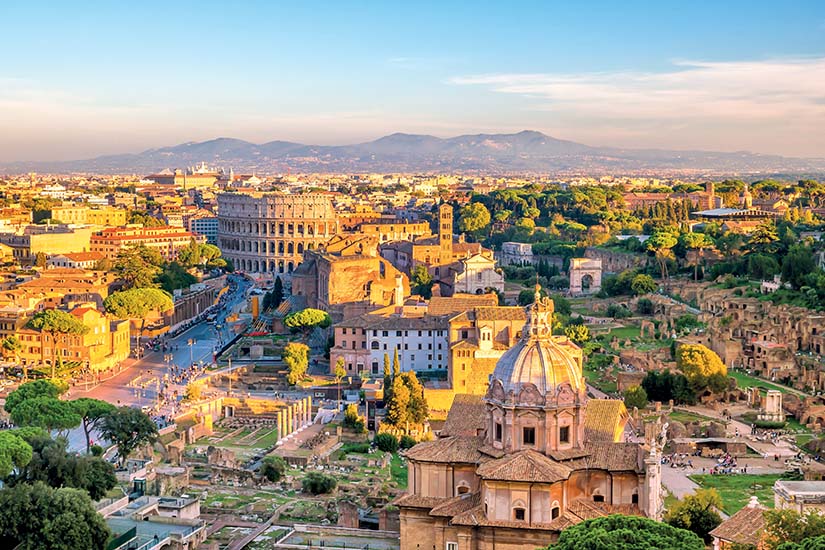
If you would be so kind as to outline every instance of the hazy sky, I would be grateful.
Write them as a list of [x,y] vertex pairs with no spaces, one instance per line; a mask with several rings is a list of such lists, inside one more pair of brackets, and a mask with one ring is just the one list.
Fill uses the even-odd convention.
[[584,1],[348,2],[214,2],[202,1],[80,2],[0,1],[0,161],[73,159],[227,136],[259,142],[279,139],[321,144],[361,142],[395,131],[439,135],[531,129],[593,145],[731,150],[825,157],[825,1]]

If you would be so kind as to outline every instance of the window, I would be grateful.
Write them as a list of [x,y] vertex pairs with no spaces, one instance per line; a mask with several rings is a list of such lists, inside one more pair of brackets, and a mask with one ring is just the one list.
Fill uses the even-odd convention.
[[468,337],[468,331],[466,330],[462,330],[461,333],[461,338],[463,339],[467,339]]
[[402,331],[398,330],[400,331],[396,331],[396,337],[401,337],[402,335]]
[[570,430],[569,426],[564,426],[559,428],[559,443],[570,443]]
[[371,344],[371,349],[376,350],[378,350],[380,345],[378,341],[373,341]]
[[495,422],[495,441],[501,442],[502,440],[502,432],[503,434],[502,424],[497,422],[496,424]]
[[638,504],[639,502],[639,497],[638,493],[634,493],[631,500],[632,504]]
[[461,495],[464,494],[469,493],[470,489],[468,485],[464,484],[464,482],[462,482],[462,484],[458,486],[457,487],[457,494]]
[[456,542],[446,542],[445,550],[458,550],[458,543]]
[[593,497],[593,501],[595,502],[599,502],[601,503],[605,501],[605,497],[602,495],[598,494],[594,494]]
[[551,508],[551,519],[556,519],[559,517],[560,513],[560,508],[559,506],[555,506]]
[[535,427],[523,427],[523,445],[535,445]]
[[526,516],[525,515],[525,509],[523,508],[514,508],[513,510],[514,520],[519,521],[524,521]]
[[384,337],[388,337],[388,331],[384,330],[386,331],[382,331],[382,336]]

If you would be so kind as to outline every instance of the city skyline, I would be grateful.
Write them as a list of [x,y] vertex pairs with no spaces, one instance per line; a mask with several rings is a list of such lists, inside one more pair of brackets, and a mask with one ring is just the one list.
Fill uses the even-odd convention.
[[627,2],[619,7],[597,1],[583,8],[524,3],[514,8],[493,3],[401,6],[361,3],[288,6],[248,2],[229,9],[212,2],[81,8],[42,1],[33,5],[2,5],[0,18],[14,22],[0,39],[5,56],[0,78],[0,162],[69,160],[142,150],[227,136],[259,143],[274,140],[333,145],[363,142],[396,132],[449,136],[478,133],[509,133],[531,128],[557,138],[600,146],[758,152],[797,157],[822,157],[825,150],[825,45],[820,38],[825,27],[825,7],[814,2],[795,2],[780,9],[768,2],[670,7]]

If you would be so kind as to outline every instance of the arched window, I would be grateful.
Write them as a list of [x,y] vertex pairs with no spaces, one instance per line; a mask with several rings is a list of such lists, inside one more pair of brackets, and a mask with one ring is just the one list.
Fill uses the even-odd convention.
[[281,240],[279,243],[278,241],[278,254],[283,254],[284,252],[284,244]]
[[371,349],[374,350],[379,350],[379,347],[380,345],[378,341],[372,341],[371,344]]
[[292,242],[291,242],[287,244],[287,254],[293,254],[294,252],[294,246]]
[[638,491],[634,491],[633,495],[632,493],[631,502],[633,504],[638,504],[639,502],[639,498]]
[[470,488],[466,481],[461,481],[456,487],[456,493],[457,495],[461,495],[469,493],[470,489]]
[[600,494],[600,493],[599,489],[595,490],[592,496],[594,502],[605,502],[605,498],[604,495]]
[[292,273],[294,268],[294,266],[293,262],[289,262],[288,265],[288,273]]
[[297,245],[297,249],[296,249],[298,254],[302,254],[304,251],[304,247],[303,243],[298,243]]

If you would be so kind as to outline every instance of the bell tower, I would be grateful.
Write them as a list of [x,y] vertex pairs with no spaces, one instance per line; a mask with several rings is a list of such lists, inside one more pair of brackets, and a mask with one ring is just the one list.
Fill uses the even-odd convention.
[[438,214],[439,219],[438,224],[439,248],[439,264],[443,266],[452,262],[453,225],[453,208],[448,204],[444,203],[439,207]]

